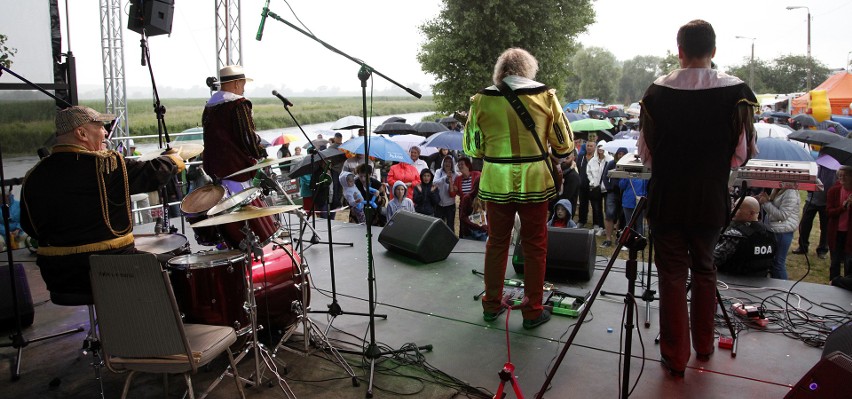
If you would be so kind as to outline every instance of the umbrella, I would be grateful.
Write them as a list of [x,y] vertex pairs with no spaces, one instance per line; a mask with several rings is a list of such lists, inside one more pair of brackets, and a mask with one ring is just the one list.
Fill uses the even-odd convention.
[[383,124],[395,122],[404,123],[406,123],[406,119],[398,116],[392,116],[383,121]]
[[784,122],[792,116],[789,113],[776,111],[768,111],[761,114],[760,117],[763,118],[771,117],[776,118],[782,118]]
[[828,120],[821,122],[817,123],[816,128],[822,130],[828,130],[828,128],[833,128],[834,132],[843,136],[846,137],[849,135],[849,131],[841,124],[837,122]]
[[825,154],[829,155],[843,165],[852,165],[852,139],[843,138],[843,139],[822,147],[820,154]]
[[324,150],[319,151],[318,154],[312,157],[309,155],[302,158],[299,162],[292,166],[289,174],[289,178],[293,178],[308,174],[311,174],[323,166],[323,160],[328,161],[332,163],[332,167],[340,165],[346,160],[346,154],[336,148],[329,148]]
[[577,120],[586,119],[589,117],[588,116],[581,114],[570,112],[565,112],[566,119],[570,122],[576,121]]
[[637,147],[637,140],[631,139],[615,139],[604,144],[603,148],[608,152],[614,153],[620,148],[626,148],[628,153],[632,153],[636,151]]
[[310,142],[303,145],[303,148],[307,148],[312,146],[319,149],[320,148],[327,145],[329,141],[326,139],[315,139]]
[[435,133],[445,131],[447,130],[447,127],[440,123],[434,122],[419,122],[412,125],[412,126],[417,132],[425,137],[427,137]]
[[766,123],[754,123],[754,127],[756,132],[756,138],[765,138],[769,137],[778,138],[786,138],[792,131],[792,130],[781,125]]
[[298,136],[294,134],[287,133],[283,133],[279,136],[278,136],[273,140],[271,145],[281,145],[290,143],[299,140],[299,136]]
[[639,136],[640,132],[636,130],[628,130],[617,133],[614,137],[614,139],[631,139],[636,140]]
[[462,141],[462,133],[457,131],[443,131],[441,132],[435,133],[428,137],[421,145],[425,147],[446,148],[452,150],[456,150],[460,151],[463,150]]
[[606,113],[604,111],[596,110],[590,110],[586,113],[588,113],[589,117],[597,119],[603,119],[606,117]]
[[616,117],[624,118],[630,116],[623,111],[619,109],[615,109],[610,111],[605,115],[609,118],[618,118]]
[[839,162],[830,155],[826,154],[822,154],[818,156],[816,162],[817,164],[831,170],[838,170],[841,165]]
[[449,117],[444,117],[439,120],[439,123],[445,124],[452,123],[459,123],[459,121],[453,117],[451,116],[447,116]]
[[337,120],[331,125],[331,129],[336,130],[345,130],[358,129],[363,127],[363,117],[354,116],[350,115]]
[[815,161],[809,152],[802,147],[788,140],[780,138],[773,138],[768,137],[757,139],[758,154],[753,158],[768,160],[795,161]]
[[[613,135],[609,131],[605,130],[594,130],[590,131],[573,131],[575,139],[580,138],[578,139],[589,140],[589,133],[595,133],[597,136],[596,140],[601,140],[610,141],[614,139]],[[591,118],[587,120],[592,120]]]
[[[610,129],[614,126],[607,120],[603,120],[590,118],[588,119],[584,119],[571,122],[570,123],[572,131],[576,132],[581,131],[596,131],[604,129]],[[611,135],[608,136],[612,137]]]
[[[369,139],[369,144],[370,156],[378,158],[387,161],[412,163],[408,152],[402,148],[399,144],[395,143],[384,136],[372,135]],[[358,154],[365,154],[364,141],[364,137],[360,137],[351,139],[344,143],[339,148]]]
[[408,134],[403,135],[396,135],[388,137],[388,139],[400,145],[405,151],[409,151],[412,146],[417,146],[421,149],[420,153],[421,157],[433,154],[438,151],[433,148],[423,148],[421,145],[424,139],[422,135]]
[[416,134],[417,132],[411,125],[401,122],[391,122],[387,123],[384,123],[378,126],[374,131],[374,133],[391,134]]
[[807,114],[799,114],[794,116],[793,115],[792,119],[800,124],[804,127],[813,127],[817,125],[817,123],[815,119],[811,116]]
[[800,130],[790,133],[787,137],[788,139],[802,142],[810,144],[823,145],[829,144],[843,139],[843,137],[835,133],[822,130]]

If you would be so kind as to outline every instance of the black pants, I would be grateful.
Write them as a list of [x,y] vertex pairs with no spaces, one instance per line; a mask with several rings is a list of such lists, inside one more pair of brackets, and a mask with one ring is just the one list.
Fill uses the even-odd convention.
[[455,224],[456,204],[446,206],[441,206],[439,205],[435,207],[435,212],[434,216],[444,221],[450,229],[452,231],[455,233]]
[[820,228],[819,243],[817,249],[818,254],[828,252],[827,239],[827,221],[826,206],[813,206],[810,202],[806,202],[803,208],[802,215],[799,227],[799,232],[798,245],[801,250],[807,252],[809,245],[809,237],[811,233],[815,217],[818,213],[819,217]]

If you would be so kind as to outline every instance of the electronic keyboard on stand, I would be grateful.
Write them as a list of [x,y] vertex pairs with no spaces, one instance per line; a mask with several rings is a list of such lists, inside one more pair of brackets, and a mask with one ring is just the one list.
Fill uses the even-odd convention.
[[651,169],[643,165],[638,155],[634,154],[626,154],[616,163],[616,168],[608,172],[608,177],[613,178],[634,178],[646,180],[650,179],[651,175]]
[[806,191],[823,191],[823,186],[817,177],[817,166],[815,162],[752,159],[732,173],[728,185],[738,186],[744,181],[751,187],[801,190]]

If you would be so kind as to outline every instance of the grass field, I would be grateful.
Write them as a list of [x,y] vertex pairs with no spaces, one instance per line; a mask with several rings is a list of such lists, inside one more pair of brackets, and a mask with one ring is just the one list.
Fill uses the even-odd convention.
[[[32,155],[53,134],[55,109],[53,101],[3,101],[0,105],[3,111],[0,115],[0,142],[4,155]],[[302,125],[333,121],[348,115],[361,115],[361,97],[339,97],[317,98],[298,98],[298,105],[293,107],[292,111]],[[205,98],[193,99],[162,99],[161,103],[166,109],[164,120],[170,132],[179,132],[201,124],[201,115],[206,102]],[[433,111],[435,107],[431,97],[420,99],[408,97],[375,97],[368,105],[368,111],[377,116]],[[277,98],[261,98],[252,101],[255,121],[258,130],[295,126]],[[130,136],[157,134],[157,122],[152,100],[129,100],[127,105]],[[80,103],[98,110],[104,110],[103,101],[89,100]]]

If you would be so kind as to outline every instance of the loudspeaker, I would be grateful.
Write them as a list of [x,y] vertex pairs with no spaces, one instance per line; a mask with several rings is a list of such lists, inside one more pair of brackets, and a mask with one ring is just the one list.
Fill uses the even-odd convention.
[[141,34],[144,27],[147,37],[171,33],[174,8],[174,0],[131,0],[131,5],[128,18],[128,29]]
[[852,357],[838,351],[830,354],[822,359],[810,370],[801,379],[784,398],[786,399],[829,398],[852,398],[852,390],[850,390],[848,383],[852,377]]
[[430,263],[446,259],[458,241],[458,238],[443,221],[437,218],[412,212],[403,211],[395,213],[392,219],[388,222],[379,235],[378,240],[387,250],[404,255],[424,263]]
[[[18,307],[21,319],[21,326],[24,327],[32,325],[34,318],[34,310],[32,298],[23,264],[15,263],[15,289]],[[11,292],[12,293],[9,268],[8,264],[0,265],[0,329],[10,329],[15,327],[15,316]]]
[[823,358],[832,353],[839,351],[849,356],[852,356],[852,322],[848,322],[834,329],[828,336],[825,341],[823,352]]
[[[548,227],[548,241],[546,263],[546,278],[551,281],[570,280],[590,280],[593,275],[596,255],[594,230],[579,228],[566,228]],[[524,269],[522,245],[516,245],[512,259],[513,266],[516,273],[523,274]]]

